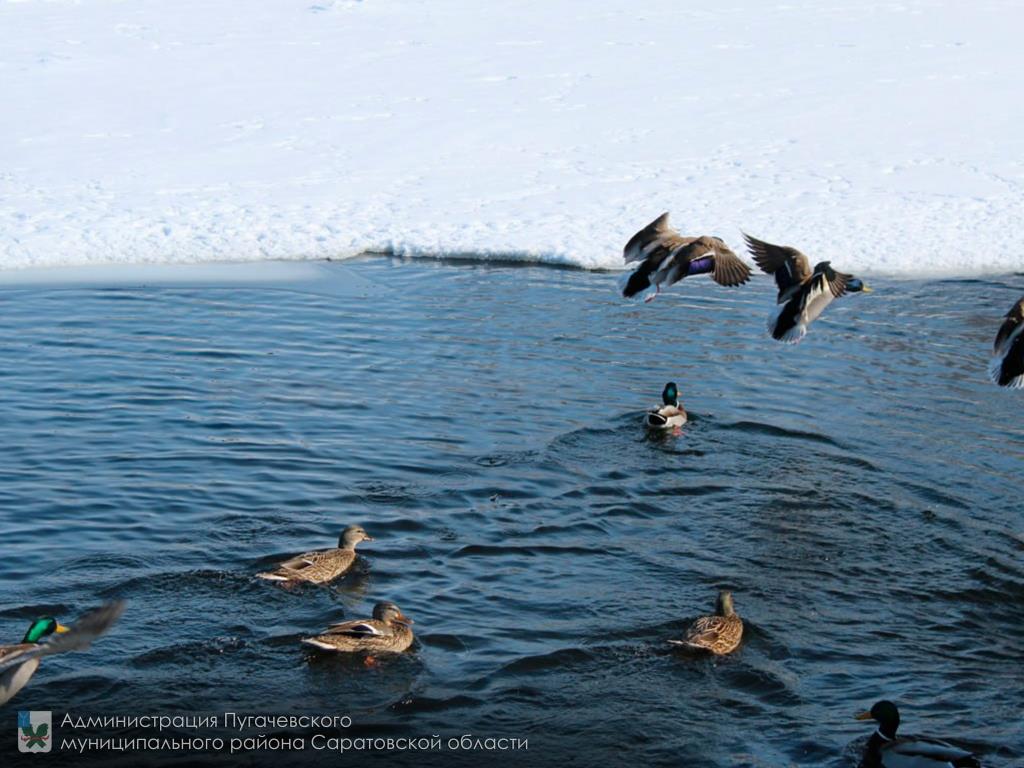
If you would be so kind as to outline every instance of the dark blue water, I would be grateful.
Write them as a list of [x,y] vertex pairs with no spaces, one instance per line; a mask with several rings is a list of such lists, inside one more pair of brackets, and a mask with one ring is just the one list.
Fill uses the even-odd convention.
[[[0,314],[0,639],[19,640],[32,616],[49,612],[65,620],[116,596],[130,600],[121,622],[89,652],[50,657],[2,716],[13,725],[15,709],[108,713],[324,712],[352,715],[351,735],[528,737],[528,752],[360,756],[373,764],[590,766],[622,759],[637,765],[846,766],[855,764],[857,744],[872,728],[851,718],[883,696],[901,704],[905,731],[951,737],[999,768],[1023,761],[1024,527],[1021,514],[1023,399],[989,385],[984,368],[1000,317],[1022,292],[1024,278],[927,282],[877,281],[875,294],[838,301],[797,348],[773,343],[763,329],[774,295],[768,279],[731,292],[695,278],[647,306],[620,302],[611,275],[543,268],[367,260],[327,269],[366,277],[380,290],[346,297],[251,288],[6,290]],[[415,651],[373,666],[312,656],[297,641],[332,621],[365,616],[378,599],[392,599],[417,622]],[[332,587],[289,592],[252,579],[254,573],[282,555],[333,544],[341,527],[355,521],[375,535],[355,572]],[[729,587],[748,630],[742,650],[721,661],[687,659],[665,645]],[[679,383],[692,420],[679,438],[648,439],[638,421],[669,378]],[[330,761],[325,754],[249,754],[260,765]],[[11,735],[0,738],[2,761],[15,757]]]

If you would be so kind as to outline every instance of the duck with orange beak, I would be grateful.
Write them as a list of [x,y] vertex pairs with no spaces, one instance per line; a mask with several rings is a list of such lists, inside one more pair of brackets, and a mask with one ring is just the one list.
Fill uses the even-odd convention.
[[121,601],[105,605],[84,615],[71,627],[64,626],[52,617],[42,617],[32,622],[21,643],[8,645],[0,645],[0,706],[8,701],[27,684],[37,670],[43,656],[88,648],[94,639],[107,632],[124,610],[124,603]]

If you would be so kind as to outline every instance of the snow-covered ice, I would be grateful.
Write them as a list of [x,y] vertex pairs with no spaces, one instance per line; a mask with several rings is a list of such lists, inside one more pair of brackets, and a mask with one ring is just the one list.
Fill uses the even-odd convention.
[[666,209],[686,232],[719,234],[738,249],[740,228],[765,239],[791,243],[846,270],[882,273],[970,274],[1024,270],[1024,144],[1022,4],[995,0],[841,0],[762,2],[755,0],[525,0],[484,4],[465,0],[336,0],[0,2],[0,266],[10,267],[121,262],[180,262],[340,257],[370,250],[419,255],[519,258],[600,267],[621,266],[621,247],[633,232]]

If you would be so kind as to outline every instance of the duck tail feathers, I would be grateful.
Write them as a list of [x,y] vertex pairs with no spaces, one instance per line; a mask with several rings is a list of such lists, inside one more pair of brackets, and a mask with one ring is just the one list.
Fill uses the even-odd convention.
[[1024,374],[1013,376],[1007,376],[1004,370],[1005,355],[991,359],[988,370],[991,381],[998,386],[1014,389],[1024,388]]
[[621,293],[624,298],[632,298],[648,290],[652,287],[650,277],[652,270],[652,266],[650,262],[643,262],[621,282]]

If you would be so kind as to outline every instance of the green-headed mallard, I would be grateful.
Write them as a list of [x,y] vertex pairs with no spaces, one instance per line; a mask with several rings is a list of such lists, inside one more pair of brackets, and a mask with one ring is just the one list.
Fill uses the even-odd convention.
[[351,653],[358,652],[370,652],[374,653],[389,652],[399,653],[408,649],[413,641],[412,620],[404,616],[399,608],[393,602],[380,602],[374,606],[373,619],[354,620],[331,625],[324,633],[310,638],[303,638],[302,642],[322,650]]
[[1002,387],[1019,388],[1024,387],[1024,298],[1022,298],[1008,312],[994,342],[994,355],[989,368],[990,376],[993,382]]
[[670,215],[666,212],[635,234],[626,244],[623,255],[626,263],[640,262],[625,282],[621,294],[628,299],[643,292],[645,301],[652,301],[660,291],[662,285],[669,286],[690,275],[711,273],[713,279],[722,286],[737,286],[747,282],[752,271],[720,238],[711,236],[685,237],[667,223]]
[[883,700],[876,703],[871,709],[856,716],[856,720],[875,720],[879,726],[866,745],[860,768],[980,768],[980,761],[971,753],[939,740],[925,737],[900,737],[896,735],[900,722],[899,710],[891,701]]
[[820,262],[811,271],[808,258],[795,248],[767,243],[744,233],[748,248],[759,268],[774,276],[778,289],[777,306],[769,317],[768,328],[773,338],[786,343],[796,343],[804,337],[809,326],[833,300],[848,293],[872,291],[860,279],[834,270],[829,262]]
[[341,576],[351,568],[356,558],[356,545],[362,541],[374,541],[360,525],[350,525],[340,534],[338,548],[303,553],[279,564],[275,570],[257,574],[258,578],[281,582],[307,582],[317,584],[325,584]]
[[84,614],[72,627],[63,626],[51,617],[43,617],[33,621],[21,642],[17,644],[0,646],[0,705],[5,703],[24,687],[36,671],[43,656],[88,648],[94,639],[107,632],[124,610],[124,601],[117,601]]
[[665,385],[662,395],[662,406],[651,410],[645,416],[645,425],[653,429],[674,428],[680,427],[687,422],[687,415],[679,399],[677,387],[674,382],[670,382]]
[[693,651],[705,651],[717,655],[729,654],[738,647],[741,641],[743,632],[743,622],[734,609],[731,591],[723,590],[718,593],[715,615],[699,617],[687,630],[685,640],[669,640],[672,644],[684,647]]

